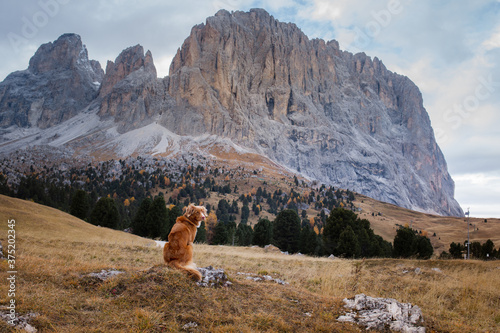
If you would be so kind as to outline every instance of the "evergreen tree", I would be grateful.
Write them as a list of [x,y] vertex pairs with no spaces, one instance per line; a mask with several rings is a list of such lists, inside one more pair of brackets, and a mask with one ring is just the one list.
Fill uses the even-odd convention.
[[449,250],[449,252],[452,258],[458,259],[462,258],[462,253],[464,250],[464,246],[463,246],[459,243],[452,242],[450,245]]
[[71,201],[70,210],[70,214],[84,220],[87,218],[88,212],[90,208],[90,206],[87,194],[84,190],[77,190],[74,194]]
[[263,247],[267,245],[272,243],[272,235],[273,227],[271,222],[267,219],[262,218],[258,222],[254,227],[253,244]]
[[167,219],[167,210],[165,201],[163,196],[157,196],[154,200],[146,216],[146,220],[147,236],[151,238],[157,238],[166,233]]
[[250,211],[248,205],[243,205],[243,206],[241,210],[241,221],[248,221],[249,215],[250,215]]
[[218,221],[215,227],[214,233],[211,244],[214,245],[223,245],[227,243],[228,241],[228,235],[225,223],[221,221]]
[[417,248],[418,258],[423,259],[430,259],[434,252],[430,239],[424,236],[417,236],[416,242],[417,244]]
[[142,201],[136,214],[132,222],[131,226],[134,234],[144,237],[148,236],[148,230],[146,220],[146,218],[153,203],[153,201],[148,197]]
[[168,236],[178,217],[182,215],[182,213],[181,209],[177,206],[174,206],[169,209],[167,209],[167,215],[166,224],[162,238],[162,239],[167,240],[168,240]]
[[241,246],[248,246],[252,244],[253,235],[253,231],[251,227],[250,226],[243,223],[240,223],[237,228],[236,231],[236,245]]
[[207,241],[207,234],[206,230],[205,221],[202,221],[200,226],[197,231],[195,239],[195,242],[200,243],[206,243]]
[[279,213],[276,218],[273,225],[273,236],[275,245],[283,251],[287,251],[291,253],[295,253],[299,250],[300,236],[300,232],[301,228],[300,223],[300,218],[297,213],[293,210],[284,210]]
[[358,239],[351,226],[347,226],[345,230],[343,230],[339,236],[339,242],[337,250],[338,253],[348,258],[355,257],[359,257],[361,250]]
[[314,231],[309,224],[302,227],[300,235],[300,243],[299,248],[301,253],[309,255],[318,255],[319,246],[318,237]]
[[117,207],[113,199],[106,197],[102,197],[104,198],[99,199],[90,216],[90,223],[104,227],[116,229],[118,226],[120,219]]
[[407,227],[404,227],[397,230],[397,233],[394,239],[394,257],[408,258],[417,254],[417,245],[415,232],[411,229]]
[[483,257],[483,259],[490,259],[494,257],[494,243],[489,238],[482,246],[482,250],[481,250]]

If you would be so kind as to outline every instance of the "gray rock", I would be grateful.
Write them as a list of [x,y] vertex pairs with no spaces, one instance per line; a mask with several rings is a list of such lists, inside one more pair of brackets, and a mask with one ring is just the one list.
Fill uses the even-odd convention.
[[389,329],[395,331],[417,333],[424,333],[426,328],[422,326],[423,321],[422,312],[418,306],[407,303],[401,303],[394,299],[388,298],[374,298],[363,294],[359,294],[352,299],[344,299],[345,307],[351,311],[339,317],[337,320],[341,322],[351,322],[366,327],[367,330],[372,329],[382,330]]
[[7,312],[0,312],[0,319],[8,323],[13,323],[16,329],[31,333],[37,332],[37,329],[28,322],[33,318],[37,317],[40,314],[36,313],[29,313],[22,315],[16,313],[14,319],[12,319],[11,314]]
[[202,280],[196,283],[202,287],[228,287],[232,285],[228,278],[223,269],[215,269],[211,266],[203,268],[198,266],[197,270],[202,274]]
[[125,272],[121,271],[111,269],[109,270],[101,270],[101,272],[94,273],[90,273],[85,276],[87,276],[99,279],[100,280],[104,281],[110,278],[124,273]]

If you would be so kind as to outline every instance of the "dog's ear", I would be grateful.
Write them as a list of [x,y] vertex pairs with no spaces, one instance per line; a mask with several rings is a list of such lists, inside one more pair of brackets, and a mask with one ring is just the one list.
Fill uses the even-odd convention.
[[190,204],[186,207],[184,207],[184,213],[185,211],[184,215],[187,217],[190,217],[194,212],[195,214],[196,208],[194,204]]

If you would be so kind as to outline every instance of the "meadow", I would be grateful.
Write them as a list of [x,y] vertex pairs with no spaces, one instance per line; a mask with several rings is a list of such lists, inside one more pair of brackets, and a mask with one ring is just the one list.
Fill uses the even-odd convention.
[[[160,248],[152,241],[122,232],[91,225],[55,209],[0,195],[0,240],[5,248],[9,219],[16,219],[16,258],[17,280],[16,303],[19,314],[39,313],[30,323],[41,332],[175,332],[183,330],[205,332],[287,332],[291,331],[332,332],[358,332],[364,330],[356,325],[336,322],[336,318],[344,312],[342,299],[362,293],[375,297],[390,297],[417,305],[422,309],[427,332],[496,332],[500,330],[500,263],[496,261],[370,259],[356,260],[317,258],[299,255],[285,255],[278,251],[252,247],[211,246],[200,244],[195,245],[195,262],[202,267],[211,265],[225,270],[234,285],[226,288],[201,288],[180,273],[163,266]],[[238,273],[268,275],[287,281],[289,285],[279,285],[272,282],[255,282]],[[105,269],[116,269],[124,273],[103,282],[86,275]],[[0,285],[0,308],[4,310],[9,300],[7,283]],[[7,278],[8,264],[4,259],[1,263],[0,278],[4,282]],[[11,331],[10,326],[0,321],[0,331]]]

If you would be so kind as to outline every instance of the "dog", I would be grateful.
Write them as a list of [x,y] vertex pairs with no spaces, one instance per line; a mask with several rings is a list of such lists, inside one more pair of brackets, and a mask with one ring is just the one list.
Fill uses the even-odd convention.
[[168,236],[168,242],[164,245],[163,252],[164,261],[168,266],[173,267],[187,273],[190,277],[196,281],[200,281],[202,279],[202,275],[196,268],[196,264],[192,262],[193,252],[193,243],[196,236],[197,230],[200,226],[202,221],[206,219],[207,213],[206,207],[200,206],[196,206],[192,204],[184,208],[184,215],[178,217]]

